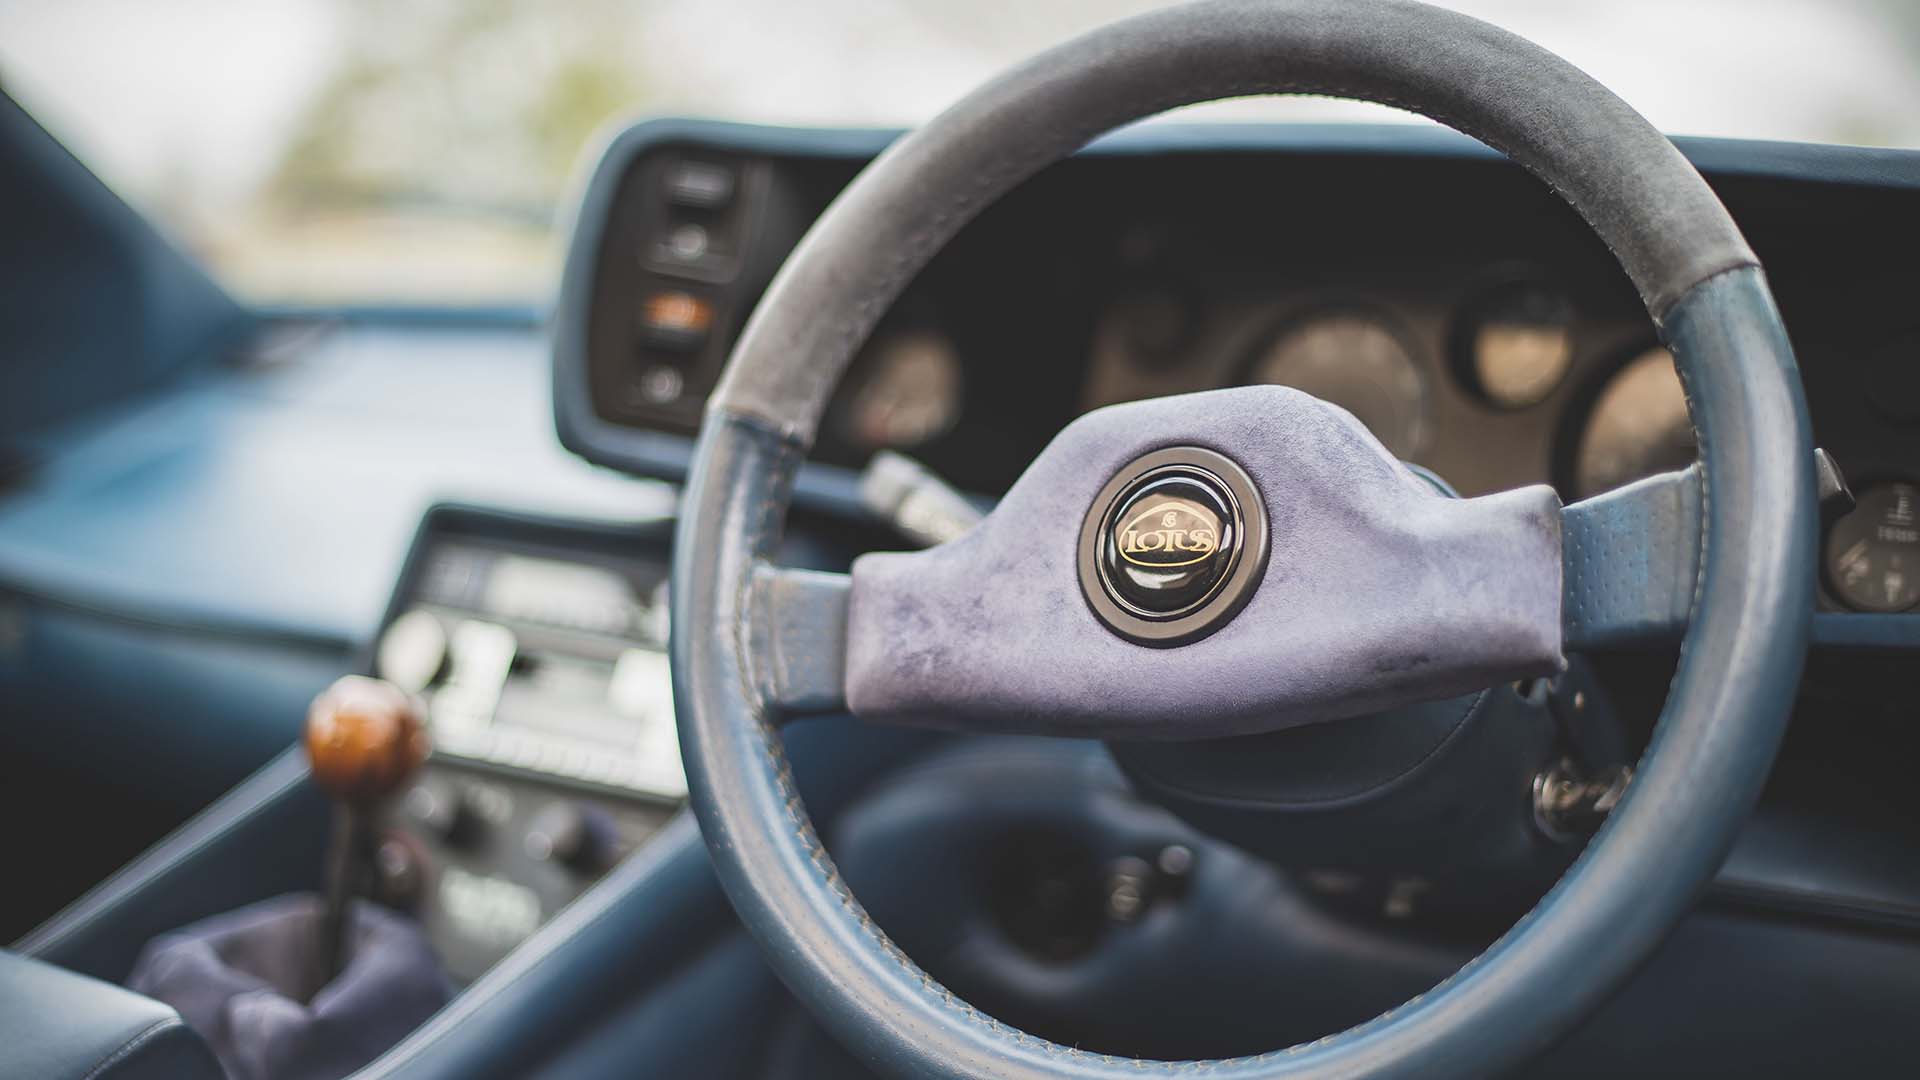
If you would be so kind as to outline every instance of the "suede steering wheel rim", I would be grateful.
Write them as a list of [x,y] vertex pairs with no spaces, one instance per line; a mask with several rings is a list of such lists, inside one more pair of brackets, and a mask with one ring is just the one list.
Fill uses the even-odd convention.
[[[789,259],[755,312],[710,403],[689,478],[675,550],[672,654],[681,743],[695,811],[727,895],[783,980],[857,1057],[890,1074],[933,1077],[1478,1076],[1524,1061],[1597,1007],[1665,937],[1718,866],[1759,792],[1783,734],[1808,639],[1815,567],[1813,462],[1806,411],[1789,344],[1756,260],[1718,200],[1675,148],[1632,109],[1564,61],[1516,37],[1466,17],[1402,0],[1224,0],[1152,13],[1096,31],[1003,74],[888,150],[830,207]],[[764,690],[794,658],[769,647],[762,629],[765,578],[792,482],[833,388],[878,318],[918,269],[980,209],[1021,180],[1108,129],[1182,104],[1257,93],[1312,93],[1371,100],[1430,115],[1507,153],[1558,192],[1614,251],[1677,359],[1698,439],[1697,570],[1689,583],[1679,670],[1634,784],[1583,855],[1539,904],[1486,952],[1430,992],[1368,1023],[1313,1043],[1250,1057],[1199,1062],[1138,1062],[1059,1046],[980,1014],[933,981],[887,940],[840,881],[795,792],[779,742],[780,703]],[[808,628],[816,636],[845,631],[845,610]],[[1569,626],[1586,599],[1569,589]],[[855,564],[854,622],[865,607]],[[830,665],[845,654],[822,644]]]

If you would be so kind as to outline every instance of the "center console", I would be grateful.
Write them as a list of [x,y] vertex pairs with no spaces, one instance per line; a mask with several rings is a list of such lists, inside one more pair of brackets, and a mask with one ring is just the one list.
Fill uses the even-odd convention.
[[[665,651],[671,519],[616,524],[441,505],[424,515],[370,646],[351,667],[407,689],[410,713],[435,745],[371,800],[356,803],[315,771],[315,720],[323,693],[307,717],[307,737],[12,947],[32,967],[89,977],[106,990],[128,983],[152,945],[186,930],[206,942],[213,920],[228,928],[298,896],[330,913],[340,850],[355,853],[352,890],[412,916],[455,994],[357,1076],[520,1077],[614,1002],[644,1000],[734,927],[685,804]],[[297,965],[322,936],[289,931],[258,955]],[[387,987],[342,979],[387,1024],[400,1012]],[[155,1000],[120,992],[176,1027],[180,1023]],[[893,740],[878,739],[853,751],[891,759]],[[382,980],[398,971],[392,949],[377,946]],[[340,845],[365,830],[372,843]],[[816,756],[801,739],[796,761]],[[276,721],[297,728],[297,714]]]
[[685,797],[666,654],[669,527],[598,526],[443,505],[427,513],[392,599],[370,665],[376,674],[418,697],[434,749],[422,770],[381,815],[374,888],[376,898],[419,919],[451,975],[464,982],[476,978],[656,832]]

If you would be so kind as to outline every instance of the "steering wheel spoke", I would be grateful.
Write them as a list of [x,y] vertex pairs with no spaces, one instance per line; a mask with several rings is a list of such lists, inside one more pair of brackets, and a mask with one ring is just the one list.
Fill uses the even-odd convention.
[[1119,405],[1089,413],[1061,431],[985,520],[952,542],[921,551],[869,554],[853,564],[846,624],[846,702],[863,719],[951,729],[1134,739],[1195,739],[1259,733],[1465,693],[1513,679],[1556,674],[1562,668],[1560,506],[1552,489],[1539,485],[1472,499],[1452,498],[1402,465],[1350,413],[1285,386],[1250,386]]
[[1701,559],[1701,479],[1698,465],[1682,470],[1659,474],[1565,507],[1563,512],[1564,598],[1563,604],[1566,647],[1570,650],[1617,647],[1677,640],[1687,627],[1699,586]]
[[[1700,564],[1700,473],[1697,466],[1653,476],[1562,509],[1563,643],[1567,652],[1676,642],[1687,626],[1697,589]],[[752,679],[764,705],[782,718],[847,709],[848,611],[854,579],[846,574],[778,567],[762,562],[752,573],[749,654],[754,659]]]
[[750,676],[764,708],[779,719],[844,710],[846,702],[845,684],[847,611],[851,580],[847,575],[811,570],[780,568],[761,562],[752,570],[748,654],[752,659]]

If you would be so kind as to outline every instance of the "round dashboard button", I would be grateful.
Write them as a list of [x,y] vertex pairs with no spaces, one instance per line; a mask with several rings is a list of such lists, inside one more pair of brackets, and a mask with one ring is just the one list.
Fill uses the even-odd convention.
[[597,874],[606,869],[610,849],[611,825],[602,811],[568,800],[560,800],[548,804],[534,815],[524,840],[524,847],[528,855],[537,860],[563,865],[581,873]]

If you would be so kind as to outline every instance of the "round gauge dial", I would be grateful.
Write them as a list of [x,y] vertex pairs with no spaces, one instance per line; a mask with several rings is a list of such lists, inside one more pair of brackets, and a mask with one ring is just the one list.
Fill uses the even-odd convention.
[[1195,306],[1184,297],[1168,291],[1149,291],[1127,295],[1114,305],[1112,319],[1132,361],[1136,366],[1150,370],[1178,365],[1186,356],[1185,348],[1194,334],[1197,321]]
[[1653,347],[1633,358],[1606,383],[1596,400],[1578,444],[1575,468],[1575,487],[1580,498],[1595,495],[1657,473],[1685,468],[1695,460],[1695,444],[1684,393],[1671,355],[1665,348]]
[[849,438],[864,449],[905,448],[921,445],[949,432],[960,417],[964,379],[959,355],[947,337],[932,331],[908,331],[889,335],[877,340],[863,376],[858,379],[848,403],[844,427]]
[[1359,419],[1387,449],[1402,459],[1411,459],[1425,448],[1430,430],[1427,383],[1401,338],[1383,321],[1361,312],[1332,312],[1297,322],[1282,332],[1253,362],[1248,373],[1248,382],[1288,385],[1346,409]]
[[1908,483],[1894,483],[1873,487],[1860,496],[1853,510],[1832,525],[1825,540],[1825,566],[1830,587],[1847,606],[1865,612],[1899,612],[1920,604],[1920,488]]
[[1504,409],[1522,409],[1543,402],[1564,380],[1573,360],[1573,309],[1565,294],[1545,286],[1527,284],[1507,287],[1493,293],[1474,308],[1460,341],[1465,350],[1465,371],[1473,387],[1487,402]]

